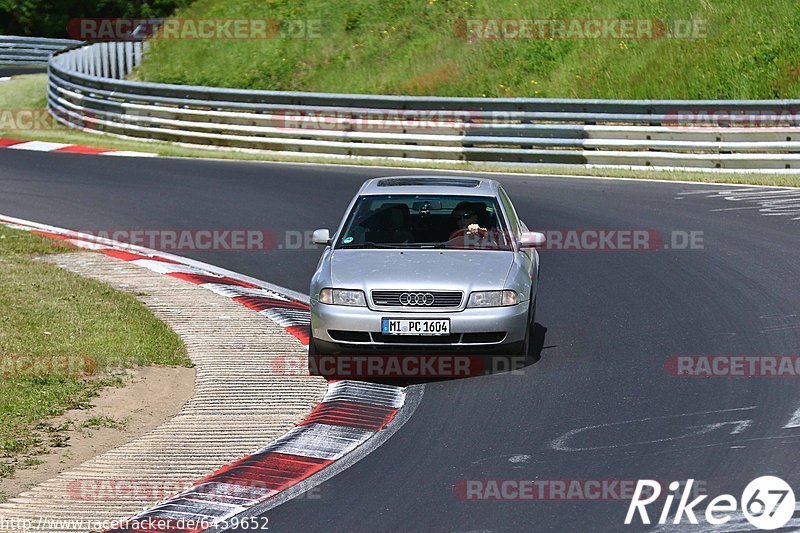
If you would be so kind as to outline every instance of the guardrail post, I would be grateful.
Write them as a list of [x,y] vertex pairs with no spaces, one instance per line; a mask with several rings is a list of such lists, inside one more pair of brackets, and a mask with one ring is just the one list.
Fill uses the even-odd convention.
[[106,42],[101,45],[100,49],[101,55],[102,75],[104,78],[108,78],[110,74],[110,66],[111,62],[110,51],[110,43]]
[[88,56],[89,52],[88,47],[84,47],[79,50],[79,54],[80,66],[78,71],[85,74],[88,73]]
[[133,43],[133,50],[134,58],[133,67],[136,68],[141,64],[142,60],[142,43],[137,41]]
[[125,76],[130,73],[133,69],[133,63],[134,59],[133,52],[133,43],[129,41],[124,42],[125,54],[125,62],[126,60]]
[[120,41],[115,44],[115,50],[116,52],[115,57],[118,65],[117,69],[118,75],[118,79],[124,79],[127,74],[125,71],[125,66],[124,45]]
[[97,49],[96,46],[88,46],[87,49],[88,74],[94,76],[95,72],[96,53]]

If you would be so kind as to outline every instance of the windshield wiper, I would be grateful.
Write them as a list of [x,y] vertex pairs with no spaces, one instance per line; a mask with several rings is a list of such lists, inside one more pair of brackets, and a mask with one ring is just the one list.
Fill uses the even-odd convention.
[[353,249],[376,248],[397,248],[403,245],[398,245],[386,243],[382,243],[366,242],[367,243],[355,244],[351,245],[345,244],[339,246],[340,249]]
[[437,243],[410,243],[406,246],[414,248],[421,248],[440,249],[447,248],[446,243],[441,242]]

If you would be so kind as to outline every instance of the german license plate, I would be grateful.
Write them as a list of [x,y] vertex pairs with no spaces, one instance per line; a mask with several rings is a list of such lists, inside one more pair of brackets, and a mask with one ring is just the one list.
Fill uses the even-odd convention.
[[392,335],[450,335],[450,319],[402,319],[382,318],[382,333]]

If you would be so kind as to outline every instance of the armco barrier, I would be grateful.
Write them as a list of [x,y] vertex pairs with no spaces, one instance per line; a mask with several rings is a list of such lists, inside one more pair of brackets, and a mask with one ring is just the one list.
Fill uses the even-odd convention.
[[0,65],[10,65],[19,66],[36,65],[45,66],[52,54],[63,49],[81,44],[78,40],[24,37],[0,35]]
[[144,44],[139,42],[98,43],[54,54],[49,63],[48,108],[61,122],[79,128],[135,137],[208,145],[321,155],[532,163],[636,165],[725,168],[800,168],[800,101],[647,101],[514,98],[459,98],[258,91],[135,82],[123,79],[141,63]]

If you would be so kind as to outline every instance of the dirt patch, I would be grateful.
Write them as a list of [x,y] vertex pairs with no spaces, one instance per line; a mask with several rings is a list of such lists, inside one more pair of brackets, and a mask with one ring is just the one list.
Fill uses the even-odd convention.
[[35,460],[42,463],[17,469],[13,477],[0,479],[0,502],[7,498],[11,498],[44,481],[95,456],[132,440],[155,428],[178,413],[192,395],[195,381],[195,370],[191,368],[139,367],[127,370],[124,379],[124,387],[110,387],[102,389],[97,397],[92,400],[93,408],[86,410],[73,410],[47,422],[54,427],[65,426],[71,428],[63,434],[68,438],[63,447],[51,448],[48,454],[36,456]]

